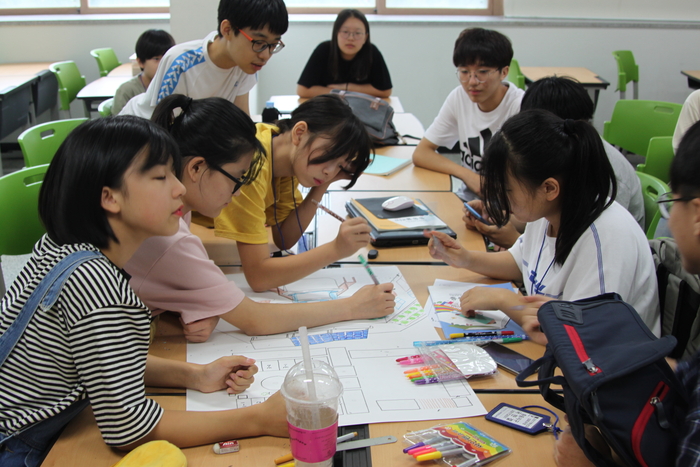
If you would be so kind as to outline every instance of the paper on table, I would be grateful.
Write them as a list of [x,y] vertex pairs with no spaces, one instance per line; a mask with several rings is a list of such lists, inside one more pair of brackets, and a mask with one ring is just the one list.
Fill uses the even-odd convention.
[[[339,411],[339,424],[343,426],[356,424],[453,418],[483,415],[486,411],[466,380],[418,386],[408,381],[395,359],[414,354],[413,341],[439,338],[433,326],[396,266],[372,268],[381,282],[393,282],[396,295],[396,311],[387,318],[346,322],[309,329],[312,358],[324,360],[334,367],[344,386]],[[296,332],[267,336],[249,337],[222,320],[208,341],[200,344],[187,344],[188,362],[207,363],[223,355],[244,355],[256,359],[259,371],[252,386],[242,394],[229,396],[225,391],[207,394],[187,390],[187,410],[222,410],[247,406],[262,402],[279,388],[288,369],[302,358]],[[242,274],[230,276],[248,295],[257,300],[284,299],[291,301],[307,301],[311,298],[330,300],[347,297],[371,282],[364,268],[323,269],[277,292],[254,294],[247,285]]]

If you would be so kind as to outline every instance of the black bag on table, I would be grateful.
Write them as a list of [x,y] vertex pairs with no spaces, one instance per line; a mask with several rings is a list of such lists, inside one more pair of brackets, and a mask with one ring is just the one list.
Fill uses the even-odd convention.
[[[672,336],[655,337],[630,305],[622,301],[619,295],[611,293],[573,302],[549,301],[538,310],[538,319],[548,342],[544,356],[518,375],[516,381],[519,386],[539,386],[544,399],[557,408],[566,412],[573,435],[589,459],[598,467],[612,467],[617,465],[594,449],[586,439],[584,424],[595,425],[609,445],[628,466],[645,466],[652,467],[673,465],[680,432],[688,406],[688,396],[664,357],[674,349],[677,340]],[[553,384],[563,386],[563,397],[549,387]],[[539,370],[538,380],[525,381],[527,377]],[[554,375],[557,368],[561,369],[563,375]]]
[[372,140],[375,145],[394,145],[399,144],[399,135],[392,121],[394,113],[394,109],[385,101],[381,98],[362,93],[350,91],[346,91],[334,89],[330,93],[338,95],[350,106],[353,112],[364,124]]

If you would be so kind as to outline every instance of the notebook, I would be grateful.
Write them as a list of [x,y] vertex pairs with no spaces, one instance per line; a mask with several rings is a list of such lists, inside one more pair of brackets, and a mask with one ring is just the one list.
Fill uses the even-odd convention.
[[436,214],[419,199],[414,200],[416,204],[410,209],[398,211],[386,211],[380,205],[391,197],[375,198],[353,199],[346,202],[346,209],[351,217],[362,217],[367,220],[371,228],[370,238],[372,246],[384,247],[414,245],[426,245],[429,239],[422,234],[423,230],[428,229],[440,231],[456,239],[456,233],[449,228]]
[[373,159],[370,165],[364,170],[364,174],[380,175],[385,176],[389,175],[399,170],[412,162],[411,159],[404,159],[385,156],[376,154]]

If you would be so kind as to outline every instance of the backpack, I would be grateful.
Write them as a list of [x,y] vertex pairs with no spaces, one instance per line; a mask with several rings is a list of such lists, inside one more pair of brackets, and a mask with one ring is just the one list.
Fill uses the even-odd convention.
[[371,139],[375,145],[395,145],[399,143],[398,133],[392,121],[394,113],[394,109],[383,99],[362,93],[335,89],[330,92],[339,96],[350,106],[353,112],[364,124],[369,134]]
[[[573,302],[551,301],[541,306],[538,312],[540,325],[548,340],[545,354],[516,377],[518,386],[539,386],[545,401],[566,412],[573,436],[588,458],[598,467],[612,467],[618,465],[594,449],[586,439],[584,424],[595,425],[609,445],[626,465],[652,467],[669,465],[674,457],[688,405],[688,398],[684,388],[664,358],[677,345],[674,336],[656,338],[643,322],[636,311],[616,294],[612,293]],[[551,384],[563,386],[563,397],[550,388]],[[538,380],[524,381],[539,369]],[[560,368],[563,376],[555,375],[555,368]]]
[[700,319],[698,315],[700,308],[700,278],[696,275],[690,274],[683,269],[679,251],[675,241],[670,238],[649,240],[655,265],[659,290],[659,298],[661,318],[662,335],[674,335],[678,342],[676,347],[669,356],[678,359],[687,359],[696,353],[700,347]]

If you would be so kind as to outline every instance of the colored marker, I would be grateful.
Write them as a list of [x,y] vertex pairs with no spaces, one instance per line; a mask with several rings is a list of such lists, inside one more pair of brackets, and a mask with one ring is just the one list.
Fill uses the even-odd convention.
[[407,357],[403,357],[396,360],[400,365],[409,365],[426,363],[421,355],[415,355],[413,356]]
[[284,464],[294,460],[293,455],[290,453],[286,455],[278,458],[277,458],[274,460],[275,464]]
[[361,264],[366,270],[370,276],[373,281],[375,285],[379,285],[379,281],[378,280],[369,266],[369,265],[363,255],[359,254],[358,257]]
[[294,460],[287,462],[283,464],[278,465],[277,467],[294,467],[296,465]]
[[444,438],[440,436],[438,436],[425,441],[417,443],[402,450],[405,454],[412,450],[423,446],[432,444],[437,443],[443,440],[444,440]]
[[461,448],[456,448],[444,451],[437,451],[421,455],[416,457],[415,459],[420,462],[427,460],[435,460],[444,457],[461,453],[465,451]]
[[482,331],[480,332],[458,333],[454,333],[450,334],[449,338],[451,339],[471,337],[485,337],[510,335],[514,335],[514,331]]
[[524,339],[520,337],[502,338],[495,338],[491,339],[483,337],[479,337],[477,338],[468,338],[453,340],[425,341],[414,341],[413,345],[416,347],[433,346],[437,345],[450,344],[467,343],[477,345],[484,345],[490,342],[503,343],[509,343],[520,342]]
[[318,208],[322,210],[327,213],[341,222],[345,222],[345,219],[338,214],[321,204],[318,201],[314,199],[311,201],[316,204]]

